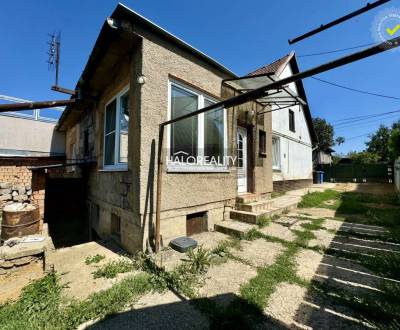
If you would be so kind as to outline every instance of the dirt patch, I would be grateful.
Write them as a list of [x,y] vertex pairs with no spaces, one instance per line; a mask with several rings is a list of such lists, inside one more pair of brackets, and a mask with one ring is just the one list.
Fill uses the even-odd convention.
[[[64,292],[67,296],[79,299],[85,299],[91,294],[111,287],[111,286],[132,273],[119,274],[116,278],[112,279],[99,278],[94,279],[92,273],[96,270],[98,266],[103,265],[109,261],[116,260],[123,258],[120,253],[122,253],[116,245],[108,242],[106,243],[91,242],[58,250],[48,256],[47,262],[54,265],[54,269],[60,277],[61,284],[66,285]],[[96,255],[97,254],[106,256],[103,260],[98,263],[87,265],[85,263],[85,258]]]
[[311,247],[322,247],[326,248],[330,246],[331,243],[335,236],[335,234],[333,234],[325,230],[321,229],[322,230],[313,231],[313,233],[316,237],[316,238],[309,241],[308,246]]
[[296,257],[297,271],[297,275],[309,281],[313,278],[316,273],[319,266],[323,258],[323,255],[315,251],[306,249],[302,249]]
[[307,291],[306,289],[296,285],[285,283],[281,283],[277,288],[270,298],[268,305],[264,310],[264,313],[273,318],[278,320],[282,322],[289,327],[295,324],[294,318],[297,314],[296,313],[302,303]]
[[353,192],[366,193],[378,195],[382,195],[395,192],[394,188],[395,189],[393,184],[370,183],[340,183],[336,184],[335,190],[343,192]]
[[298,211],[304,214],[305,213],[313,217],[321,218],[325,218],[328,217],[332,218],[336,216],[336,212],[337,211],[326,208],[301,208],[303,209],[298,209]]
[[340,228],[343,224],[343,222],[341,221],[333,220],[329,219],[325,219],[323,226],[327,229],[336,231],[340,229]]
[[231,251],[233,255],[245,260],[251,264],[255,267],[260,267],[268,265],[272,265],[275,261],[276,257],[282,252],[282,244],[269,242],[264,239],[258,239],[253,241],[243,241],[239,250]]
[[188,300],[181,299],[171,291],[163,293],[152,293],[144,296],[130,309],[117,314],[113,317],[104,321],[90,326],[89,328],[98,330],[103,329],[183,329],[207,329],[209,325],[208,319],[193,307]]
[[0,276],[0,304],[4,302],[9,299],[14,300],[18,298],[21,293],[21,290],[32,281],[40,278],[44,276],[43,268],[43,264],[42,260],[38,260],[38,261],[30,263],[24,266],[19,267],[12,273],[8,274],[4,276]]
[[296,239],[296,235],[294,235],[292,231],[287,227],[276,223],[271,223],[270,225],[259,230],[264,234],[276,237],[283,239],[287,241],[293,241]]
[[241,286],[257,275],[257,271],[252,267],[236,261],[229,260],[228,262],[220,265],[211,267],[207,274],[207,278],[203,286],[199,290],[199,295],[202,297],[207,297],[212,299],[225,306],[230,303],[239,292]]
[[322,203],[328,206],[331,206],[335,204],[337,201],[335,200],[326,200],[328,201],[325,201]]

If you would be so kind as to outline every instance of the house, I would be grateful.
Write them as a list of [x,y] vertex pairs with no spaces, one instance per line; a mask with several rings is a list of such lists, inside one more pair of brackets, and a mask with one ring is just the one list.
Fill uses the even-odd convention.
[[318,149],[314,152],[316,153],[315,158],[315,163],[317,166],[320,165],[331,165],[332,163],[332,153],[334,153],[336,151],[331,148],[327,148],[323,150],[319,149]]
[[[119,4],[103,26],[84,70],[75,88],[82,101],[67,106],[57,125],[57,131],[65,132],[67,158],[96,165],[72,168],[68,174],[83,180],[90,227],[94,236],[115,238],[128,252],[153,249],[155,232],[157,157],[160,124],[252,89],[271,83],[276,77],[269,74],[239,77],[216,61],[127,7]],[[272,119],[271,104],[281,105],[283,99],[295,103],[301,100],[288,88],[284,87],[269,92],[255,100],[229,109],[218,108],[166,126],[162,160],[161,236],[164,247],[173,238],[211,230],[224,220],[231,219],[256,221],[261,213],[256,214],[243,210],[254,207],[243,202],[256,201],[259,209],[273,192]],[[303,128],[298,132],[306,140],[308,132]]]
[[[278,105],[272,105],[272,156],[273,178],[273,187],[274,191],[284,191],[306,187],[312,184],[313,160],[313,147],[317,145],[317,137],[315,132],[309,107],[303,83],[300,79],[299,81],[289,84],[288,90],[296,96],[295,101],[289,100],[285,103]],[[273,74],[281,79],[300,72],[297,63],[295,53],[291,53],[270,64],[257,69],[247,75],[256,77],[262,74]]]

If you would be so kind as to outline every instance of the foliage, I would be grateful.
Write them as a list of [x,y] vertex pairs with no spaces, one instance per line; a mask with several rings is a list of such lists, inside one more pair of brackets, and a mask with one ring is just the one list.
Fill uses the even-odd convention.
[[257,224],[259,228],[263,228],[267,226],[271,223],[271,218],[267,216],[263,215],[261,216],[257,219]]
[[341,136],[337,137],[335,140],[335,144],[340,145],[344,143],[345,142],[345,138]]
[[354,162],[359,163],[367,164],[368,163],[376,163],[380,160],[380,156],[378,154],[369,152],[367,151],[355,152],[357,151],[350,151],[347,156],[347,157],[352,159]]
[[392,130],[391,135],[389,139],[389,148],[391,159],[398,159],[396,158],[400,157],[400,128],[396,128]]
[[313,192],[311,193],[309,192],[303,196],[301,202],[300,201],[299,206],[300,208],[304,208],[321,207],[323,204],[325,208],[327,205],[322,203],[329,200],[335,200],[339,199],[340,195],[340,193],[334,190],[328,189],[322,192]]
[[129,303],[133,303],[137,298],[149,291],[148,279],[148,275],[141,275],[134,277],[129,277],[123,280],[109,289],[98,292],[91,295],[85,300],[81,302],[67,299],[61,297],[62,286],[60,285],[58,277],[54,273],[50,273],[41,279],[34,281],[23,289],[21,296],[17,302],[8,302],[0,306],[0,319],[1,329],[8,330],[31,329],[35,330],[44,329],[75,329],[81,324],[86,321],[105,317],[121,310]]
[[319,149],[324,150],[331,147],[335,144],[333,136],[334,136],[334,130],[332,125],[330,124],[324,119],[316,117],[317,118],[313,118],[313,123],[314,127],[319,143]]
[[390,152],[389,153],[389,148],[390,128],[381,124],[377,131],[369,136],[369,141],[365,143],[367,147],[366,151],[370,153],[379,155],[379,161],[388,161]]
[[105,259],[105,256],[103,255],[97,254],[93,256],[88,256],[85,260],[85,264],[88,265],[95,263],[99,263],[101,260]]
[[134,270],[134,266],[132,262],[129,260],[118,260],[114,261],[111,261],[104,265],[100,267],[94,272],[93,271],[93,275],[94,279],[102,277],[107,278],[114,278],[120,273],[125,273],[130,272]]

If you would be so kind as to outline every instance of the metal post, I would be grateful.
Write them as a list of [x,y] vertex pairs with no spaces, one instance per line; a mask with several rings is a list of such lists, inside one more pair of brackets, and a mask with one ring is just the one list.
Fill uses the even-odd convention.
[[155,248],[157,254],[160,249],[160,243],[161,239],[160,232],[160,215],[161,207],[162,185],[163,162],[163,147],[164,127],[165,127],[162,123],[159,127],[159,134],[158,149],[157,158],[158,162],[157,167],[157,186],[156,209],[156,235]]

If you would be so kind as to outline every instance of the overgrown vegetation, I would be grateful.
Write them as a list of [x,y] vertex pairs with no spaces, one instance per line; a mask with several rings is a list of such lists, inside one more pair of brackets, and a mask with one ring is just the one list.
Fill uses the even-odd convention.
[[97,255],[89,256],[85,259],[85,264],[88,265],[96,263],[98,263],[102,260],[106,258],[105,257],[104,255],[96,254]]
[[16,302],[8,302],[0,306],[0,319],[1,329],[8,330],[35,329],[75,329],[79,325],[86,321],[106,317],[121,310],[128,304],[132,303],[142,295],[151,289],[148,283],[148,276],[143,274],[133,277],[129,277],[116,284],[111,288],[91,295],[85,300],[80,302],[66,299],[61,296],[62,287],[59,282],[58,278],[54,273],[50,273],[43,278],[35,281],[30,284],[23,289],[20,299]]
[[104,278],[115,278],[118,274],[130,272],[134,270],[134,266],[132,262],[129,260],[122,259],[120,260],[111,261],[101,266],[95,271],[94,270],[93,275],[94,279],[103,277]]

